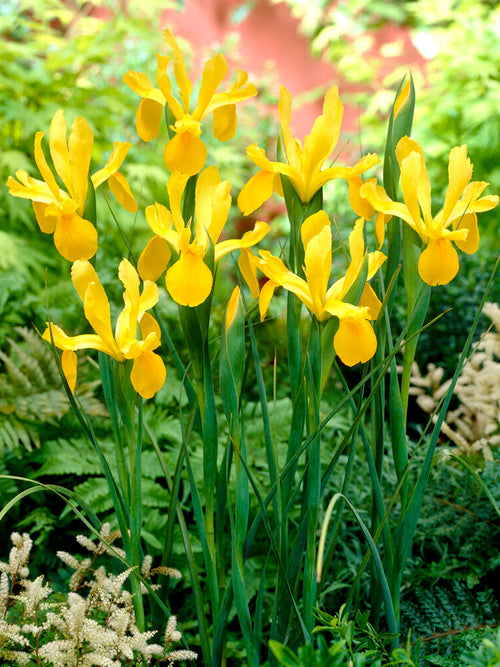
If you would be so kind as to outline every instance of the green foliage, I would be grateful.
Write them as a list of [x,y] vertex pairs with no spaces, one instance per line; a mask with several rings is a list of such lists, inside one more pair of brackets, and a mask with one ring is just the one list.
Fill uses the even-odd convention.
[[500,628],[498,628],[495,634],[491,633],[490,636],[486,637],[482,640],[481,645],[472,653],[464,654],[464,660],[468,667],[500,667]]
[[[10,347],[9,354],[0,350],[0,361],[4,371],[0,375],[0,453],[6,447],[13,449],[22,446],[29,451],[41,445],[41,436],[51,427],[55,428],[60,421],[70,410],[70,405],[66,395],[62,388],[60,375],[50,347],[35,331],[21,327],[15,329],[19,339],[7,338]],[[79,388],[79,399],[89,415],[104,416],[106,412],[103,404],[92,395],[96,383],[83,384]]]

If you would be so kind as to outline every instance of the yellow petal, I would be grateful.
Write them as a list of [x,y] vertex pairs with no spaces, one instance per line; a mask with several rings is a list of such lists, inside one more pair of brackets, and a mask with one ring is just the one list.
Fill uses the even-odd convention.
[[458,230],[467,229],[468,232],[466,240],[456,240],[455,243],[459,249],[469,254],[472,254],[476,252],[479,246],[479,234],[478,230],[477,217],[476,213],[467,213],[469,214],[464,214],[456,228]]
[[443,220],[445,224],[449,216],[462,194],[466,186],[469,182],[472,176],[472,172],[473,168],[470,160],[467,156],[467,145],[452,148],[449,155],[449,164],[448,168],[449,184],[446,194],[442,212]]
[[240,252],[240,256],[238,260],[238,265],[242,275],[250,290],[252,297],[258,298],[260,290],[259,284],[257,278],[257,268],[255,263],[253,260],[253,254],[250,249],[242,248]]
[[329,156],[337,143],[341,127],[343,111],[343,106],[339,99],[337,86],[332,86],[327,92],[324,99],[323,112],[315,121],[311,133],[304,139],[304,152],[305,158],[303,166],[304,174],[304,179],[307,181],[309,177],[315,170],[319,171],[327,157]]
[[142,140],[146,142],[149,142],[157,137],[159,132],[161,120],[163,115],[163,105],[154,99],[147,98],[143,98],[136,113],[136,126],[137,132]]
[[78,116],[73,124],[72,129],[68,141],[68,145],[71,174],[71,186],[69,191],[79,204],[78,212],[82,216],[85,206],[88,187],[88,178],[94,138],[93,132],[89,124],[83,117]]
[[142,97],[147,96],[154,87],[152,81],[143,73],[130,70],[122,78],[123,82],[133,90],[137,94]]
[[185,113],[189,113],[190,98],[192,86],[187,73],[183,56],[177,43],[171,31],[167,28],[162,33],[164,40],[170,47],[173,53],[175,77]]
[[262,322],[264,320],[272,298],[274,291],[279,285],[272,280],[270,278],[264,285],[260,291],[259,302],[260,321]]
[[375,320],[377,319],[382,305],[378,297],[371,286],[367,283],[366,283],[359,301],[359,306],[368,308],[369,316],[369,320]]
[[229,181],[222,182],[216,165],[205,169],[199,174],[196,185],[195,198],[195,218],[196,222],[194,235],[198,244],[206,248],[208,231],[213,243],[216,243],[225,224],[231,204],[231,197],[230,193],[231,185]]
[[94,256],[97,250],[97,231],[92,223],[82,218],[76,212],[72,214],[63,214],[58,220],[55,227],[54,236],[54,244],[59,253],[66,259],[70,261],[74,261],[80,259],[89,259]]
[[367,320],[361,317],[347,317],[339,320],[339,327],[334,337],[334,345],[335,351],[344,364],[351,367],[360,362],[364,363],[371,359],[375,353],[377,348],[377,339],[374,330]]
[[237,126],[236,104],[228,104],[213,110],[213,131],[215,138],[221,141],[227,141],[233,138],[235,134]]
[[53,195],[56,200],[61,200],[60,189],[51,170],[48,165],[41,144],[44,133],[42,132],[37,132],[35,136],[34,149],[34,153],[35,161],[44,181],[48,186]]
[[107,353],[120,361],[123,357],[116,343],[111,326],[110,309],[109,302],[103,287],[100,282],[91,282],[88,286],[85,293],[84,308],[85,315],[94,330],[98,335],[107,349]]
[[237,285],[233,290],[233,291],[229,300],[226,308],[225,321],[225,330],[228,331],[238,311],[238,307],[241,301],[240,296],[240,289]]
[[240,209],[244,215],[248,215],[258,208],[273,195],[275,176],[273,172],[262,170],[256,174],[245,184],[240,192],[237,202]]
[[135,213],[138,208],[137,204],[126,179],[121,173],[117,173],[110,176],[108,183],[111,190],[122,206],[131,213]]
[[62,369],[71,391],[73,394],[75,389],[77,376],[77,356],[75,352],[71,350],[63,350],[61,360]]
[[134,360],[130,378],[132,385],[137,393],[141,396],[146,399],[152,398],[163,385],[166,378],[166,369],[164,363],[159,355],[151,351],[145,351],[137,357]]
[[246,232],[241,239],[228,239],[217,244],[215,248],[215,261],[219,261],[222,257],[236,249],[249,248],[256,244],[269,232],[270,228],[268,224],[262,221],[257,221],[253,229]]
[[172,216],[169,210],[163,205],[156,202],[154,203],[156,204],[147,206],[145,210],[146,221],[154,233],[158,236],[162,236],[172,228]]
[[[172,93],[171,83],[167,73],[167,68],[171,58],[157,54],[157,60],[158,64],[157,77],[158,84],[166,102],[170,110],[176,119],[178,120],[182,118],[185,112],[183,107],[175,98]],[[186,112],[189,112],[189,104],[186,110]]]
[[143,313],[143,314],[140,320],[140,326],[142,338],[145,341],[152,333],[158,342],[156,346],[158,346],[160,342],[161,336],[161,331],[160,327],[158,323],[154,317],[148,313]]
[[94,188],[96,189],[109,178],[112,174],[116,174],[121,166],[132,144],[128,142],[114,142],[114,148],[104,167],[93,174],[91,178]]
[[202,120],[207,113],[207,109],[218,87],[227,74],[228,64],[223,54],[219,53],[213,56],[206,62],[204,66],[198,99],[197,106],[193,113],[193,117],[198,121]]
[[70,161],[68,149],[66,141],[67,129],[63,110],[59,109],[54,115],[51,121],[49,133],[49,144],[51,157],[56,171],[63,182],[67,190],[73,195],[72,188],[72,182]]
[[301,237],[304,250],[306,250],[309,242],[311,239],[321,233],[324,227],[330,228],[330,221],[328,215],[324,210],[321,210],[316,213],[308,217],[301,225]]
[[51,216],[46,214],[47,204],[34,201],[32,203],[37,221],[42,232],[49,234],[54,232],[57,223],[59,218],[55,216]]
[[133,265],[125,258],[123,258],[120,263],[118,270],[118,276],[124,287],[124,300],[126,305],[131,304],[138,306],[139,300],[139,277]]
[[201,139],[187,132],[177,134],[166,144],[163,155],[166,167],[173,172],[177,171],[191,176],[200,172],[205,164],[207,157],[207,148]]
[[332,235],[330,225],[328,224],[322,227],[320,231],[309,240],[306,247],[304,260],[305,266],[305,273],[311,296],[315,306],[315,313],[321,313],[323,308],[330,275],[332,267]]
[[149,242],[141,254],[137,265],[139,274],[142,280],[156,281],[165,270],[170,259],[171,253],[169,246],[166,240],[158,236],[154,236]]
[[429,285],[433,286],[438,285],[444,285],[450,282],[458,272],[459,268],[458,254],[450,241],[442,238],[430,240],[428,245],[422,252],[419,258],[418,265],[419,274],[423,281]]
[[368,220],[371,219],[374,214],[374,209],[367,199],[360,196],[360,190],[364,183],[363,179],[359,176],[355,176],[355,177],[348,179],[349,189],[349,199],[350,205],[353,210],[358,216]]
[[166,274],[166,286],[169,293],[176,303],[186,306],[194,307],[204,302],[210,294],[213,282],[213,277],[211,271],[200,256],[192,252],[182,252],[178,261],[169,268]]

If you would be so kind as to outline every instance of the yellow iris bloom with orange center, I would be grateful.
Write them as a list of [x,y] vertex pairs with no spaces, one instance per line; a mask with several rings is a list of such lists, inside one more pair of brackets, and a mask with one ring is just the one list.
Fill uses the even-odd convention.
[[166,29],[163,33],[164,40],[172,51],[175,79],[179,92],[180,102],[172,95],[172,84],[166,70],[172,58],[157,54],[158,63],[157,80],[160,89],[154,87],[150,79],[144,74],[130,70],[123,78],[124,82],[142,98],[136,117],[136,126],[139,136],[145,141],[150,141],[157,137],[165,105],[167,104],[176,122],[169,128],[175,133],[164,149],[164,160],[168,169],[190,175],[198,174],[206,163],[207,149],[200,136],[202,132],[202,122],[207,115],[213,114],[213,135],[220,141],[226,141],[234,136],[237,124],[236,104],[258,94],[255,85],[249,82],[247,73],[238,69],[236,80],[225,92],[215,92],[226,76],[228,69],[227,61],[222,54],[216,54],[205,63],[196,107],[190,112],[192,85],[188,75],[183,56],[170,30]]
[[292,95],[282,85],[279,106],[279,115],[285,153],[288,163],[270,161],[266,156],[265,151],[256,144],[247,147],[247,154],[256,165],[260,167],[260,171],[249,180],[241,190],[237,203],[245,216],[254,211],[268,199],[274,191],[282,194],[280,175],[285,175],[292,184],[301,201],[305,203],[309,202],[317,191],[328,181],[341,178],[349,182],[349,196],[352,208],[361,216],[370,218],[373,211],[366,212],[367,206],[366,201],[361,203],[357,192],[362,184],[361,175],[381,160],[374,154],[365,155],[354,167],[333,166],[323,169],[325,163],[337,144],[342,121],[343,107],[339,99],[337,86],[332,86],[325,95],[322,114],[315,120],[311,133],[305,138],[303,146],[299,139],[292,137],[290,128]]
[[[49,133],[49,147],[52,160],[56,173],[63,183],[65,190],[60,187],[52,170],[49,166],[42,148],[43,131],[35,134],[34,158],[43,180],[35,179],[22,169],[16,172],[16,179],[9,177],[7,183],[11,195],[32,201],[37,221],[42,232],[54,235],[54,243],[59,253],[67,260],[90,259],[97,251],[97,232],[92,222],[83,218],[88,189],[89,171],[94,138],[91,127],[83,117],[77,117],[67,140],[67,127],[62,108],[52,118]],[[94,189],[107,180],[116,198],[130,211],[135,212],[137,206],[126,180],[118,171],[131,144],[116,142],[113,152],[105,167],[92,176]]]
[[[396,157],[400,167],[401,181],[404,203],[394,202],[387,194],[383,187],[370,180],[360,188],[360,193],[375,209],[386,216],[397,216],[411,226],[420,237],[425,245],[418,262],[418,272],[423,281],[431,286],[448,284],[459,271],[459,259],[454,244],[462,251],[471,254],[477,250],[479,243],[477,213],[494,208],[498,204],[499,196],[480,196],[489,183],[478,181],[470,182],[473,166],[467,155],[467,145],[452,148],[449,157],[449,184],[442,209],[434,217],[431,211],[431,186],[422,149],[416,141],[404,136],[396,146]],[[379,244],[383,242],[384,226],[378,226]]]
[[195,192],[195,208],[194,221],[185,221],[182,215],[181,206],[182,196],[188,179],[188,175],[175,172],[170,177],[167,187],[169,196],[170,210],[158,203],[146,208],[146,219],[155,235],[145,248],[138,261],[138,269],[142,278],[156,281],[167,267],[174,252],[177,258],[166,271],[165,281],[168,292],[177,304],[193,307],[203,303],[212,291],[213,277],[212,271],[205,261],[208,251],[213,248],[213,258],[215,264],[224,256],[236,249],[248,248],[259,242],[269,231],[269,225],[264,222],[257,222],[252,230],[245,233],[241,239],[230,239],[220,240],[231,205],[230,184],[229,180],[221,181],[217,167],[213,166],[204,170],[198,177]]
[[[332,235],[330,221],[325,211],[321,210],[306,219],[301,228],[301,235],[304,248],[304,264],[305,280],[288,269],[281,259],[264,250],[259,251],[260,257],[251,256],[250,250],[241,256],[240,267],[254,295],[256,283],[254,270],[256,266],[269,278],[260,291],[259,302],[260,314],[263,321],[276,287],[281,286],[296,295],[321,323],[332,316],[339,318],[339,326],[334,338],[334,347],[337,354],[345,365],[352,366],[359,362],[366,362],[374,355],[377,347],[377,339],[370,322],[378,317],[381,303],[370,285],[366,282],[358,305],[345,302],[344,298],[359,276],[365,259],[363,232],[364,220],[359,218],[349,238],[351,261],[345,275],[328,287],[332,268]],[[368,268],[367,279],[371,278],[385,261],[385,255],[379,251],[367,254]]]
[[[77,373],[77,361],[76,350],[91,349],[102,351],[119,362],[134,360],[130,377],[134,389],[144,398],[151,398],[163,386],[166,376],[166,370],[162,358],[153,351],[160,345],[160,328],[155,319],[146,312],[158,303],[158,286],[150,281],[145,281],[142,293],[139,288],[139,276],[128,260],[124,259],[120,263],[118,275],[125,289],[123,297],[125,306],[117,318],[114,334],[111,325],[110,305],[105,291],[92,265],[87,260],[79,260],[73,263],[71,274],[73,284],[84,305],[85,316],[96,333],[69,336],[58,326],[49,322],[43,336],[45,340],[54,342],[55,346],[63,351],[62,360],[62,367],[71,390],[74,391]],[[135,338],[140,327],[141,339]]]

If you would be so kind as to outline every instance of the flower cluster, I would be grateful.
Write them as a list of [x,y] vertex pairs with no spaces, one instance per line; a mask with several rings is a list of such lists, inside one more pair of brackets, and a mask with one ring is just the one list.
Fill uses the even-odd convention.
[[[117,271],[124,288],[124,307],[112,331],[109,302],[91,260],[97,250],[96,222],[88,211],[89,181],[95,190],[106,181],[122,205],[132,213],[138,208],[128,183],[119,170],[131,144],[117,142],[107,164],[89,178],[93,133],[87,122],[78,116],[68,137],[62,109],[55,114],[50,127],[49,148],[55,172],[50,168],[42,148],[42,131],[35,136],[35,161],[44,180],[36,180],[20,169],[7,183],[13,196],[31,199],[41,231],[54,234],[55,247],[72,263],[71,277],[94,333],[69,336],[51,321],[42,336],[63,351],[62,366],[72,391],[76,381],[76,350],[90,348],[102,351],[120,363],[132,360],[131,383],[143,398],[153,397],[166,379],[165,365],[157,352],[161,342],[159,325],[149,311],[160,299],[156,281],[164,274],[167,291],[178,305],[195,308],[205,303],[213,292],[218,260],[235,250],[240,250],[239,267],[254,297],[258,297],[262,319],[278,286],[296,295],[320,323],[331,317],[339,320],[334,342],[335,354],[348,365],[369,361],[376,352],[377,342],[372,322],[377,319],[381,304],[369,282],[386,260],[381,250],[387,221],[395,216],[416,231],[422,246],[417,268],[422,279],[429,285],[447,284],[456,275],[459,265],[457,249],[473,253],[479,245],[477,213],[489,210],[498,204],[498,196],[481,196],[488,183],[472,180],[472,165],[465,145],[450,150],[449,185],[442,209],[434,215],[431,209],[431,187],[422,149],[414,140],[404,135],[394,149],[400,171],[403,202],[395,201],[374,178],[363,179],[364,174],[381,161],[375,154],[366,154],[352,167],[328,164],[339,139],[343,110],[336,85],[325,93],[322,112],[303,141],[291,134],[292,95],[281,86],[279,113],[284,161],[272,161],[256,142],[246,152],[259,169],[241,189],[237,203],[245,216],[255,211],[275,192],[284,196],[284,182],[294,193],[304,212],[296,242],[303,245],[296,257],[304,257],[304,267],[291,267],[264,249],[255,254],[251,250],[271,230],[268,224],[259,220],[241,239],[227,239],[224,230],[232,204],[230,181],[222,179],[216,166],[206,166],[207,148],[203,140],[205,119],[211,114],[214,137],[222,142],[233,138],[237,125],[236,105],[256,95],[257,90],[244,71],[238,70],[235,81],[221,93],[220,88],[229,66],[221,53],[205,62],[195,108],[192,104],[192,85],[181,50],[170,30],[162,32],[170,56],[158,54],[157,88],[145,74],[131,70],[122,79],[141,99],[135,119],[138,136],[148,143],[158,136],[163,116],[167,121],[169,137],[162,154],[170,174],[166,189],[167,205],[156,201],[145,208],[145,218],[154,235],[140,255],[136,268],[125,258]],[[334,248],[330,218],[325,210],[304,214],[326,182],[338,179],[347,181],[350,205],[359,218],[349,238],[350,261],[344,276],[330,284]],[[409,101],[409,82],[394,103],[393,120],[403,113]],[[370,232],[367,222],[374,216],[378,251],[365,251]],[[260,271],[267,281],[262,286],[256,272]]]
[[[53,589],[40,577],[30,580],[29,559],[33,543],[29,535],[13,533],[11,539],[13,543],[8,562],[0,562],[0,658],[5,664],[21,666],[31,664],[32,659],[54,667],[105,665],[120,667],[126,662],[139,660],[143,664],[152,665],[197,659],[196,653],[188,650],[172,650],[172,645],[182,639],[175,615],[168,619],[163,637],[163,645],[150,643],[156,632],[141,632],[136,626],[132,596],[122,587],[131,573],[130,568],[117,575],[107,573],[104,565],[96,566],[96,559],[104,554],[112,556],[122,551],[112,543],[119,537],[119,531],[110,531],[109,524],[103,524],[99,540],[95,542],[84,536],[78,536],[77,541],[90,552],[91,556],[81,559],[66,552],[58,552],[59,559],[76,571],[70,580],[68,592],[63,602],[52,599]],[[151,559],[146,555],[147,562],[141,573],[146,578],[155,573],[178,575],[177,571],[166,568],[151,569]]]

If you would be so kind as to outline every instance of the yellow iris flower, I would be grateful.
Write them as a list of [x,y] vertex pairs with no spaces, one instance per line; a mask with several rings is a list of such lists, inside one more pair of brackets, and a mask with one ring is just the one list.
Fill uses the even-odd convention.
[[[431,186],[422,149],[416,141],[404,136],[397,144],[396,155],[400,168],[404,203],[394,202],[382,187],[370,180],[360,188],[360,194],[378,211],[387,216],[395,215],[411,226],[426,245],[418,260],[418,271],[423,281],[431,286],[448,284],[459,271],[458,254],[453,243],[460,249],[470,254],[477,250],[479,243],[477,213],[494,208],[498,204],[499,196],[480,196],[489,183],[478,181],[470,182],[473,166],[467,155],[467,145],[452,148],[449,157],[449,184],[442,209],[433,217],[431,210]],[[379,243],[383,241],[383,227],[378,229]]]
[[[264,250],[259,251],[260,257],[250,257],[250,251],[242,256],[240,267],[253,292],[255,287],[255,277],[251,265],[258,267],[269,279],[260,292],[259,303],[261,319],[263,321],[276,286],[281,286],[295,294],[321,323],[332,316],[339,318],[339,326],[334,338],[335,352],[346,365],[351,366],[359,362],[366,362],[374,355],[377,345],[376,337],[370,322],[378,317],[381,303],[369,284],[365,284],[359,304],[355,305],[343,301],[349,289],[359,277],[364,259],[363,219],[359,219],[349,237],[351,261],[345,275],[328,287],[332,266],[332,235],[330,221],[325,211],[321,210],[306,219],[301,228],[301,235],[305,253],[304,258],[305,280],[289,270],[281,259]],[[368,280],[374,275],[386,258],[380,251],[368,254]]]
[[[54,243],[59,253],[68,260],[89,259],[97,252],[97,232],[92,222],[82,218],[87,197],[89,170],[94,137],[91,127],[83,117],[77,117],[67,140],[67,127],[62,109],[58,109],[52,119],[49,132],[49,146],[51,158],[56,172],[66,189],[60,188],[54,174],[47,161],[42,148],[43,131],[35,134],[34,158],[43,180],[32,178],[23,169],[16,172],[16,179],[9,177],[7,183],[11,195],[32,201],[37,221],[42,232],[54,235]],[[131,143],[117,143],[106,167],[92,176],[94,189],[107,180],[112,190],[122,204],[130,211],[135,211],[137,206],[125,179],[118,171]]]
[[199,173],[205,164],[207,156],[207,149],[200,137],[202,130],[202,121],[208,114],[213,113],[213,135],[220,141],[226,141],[234,136],[237,124],[236,103],[257,95],[255,84],[249,82],[247,73],[238,69],[236,81],[226,92],[216,93],[217,89],[227,74],[228,65],[224,56],[218,53],[205,62],[196,108],[190,113],[190,105],[192,85],[188,76],[183,56],[170,30],[166,28],[163,32],[164,40],[172,51],[175,79],[179,92],[180,102],[172,95],[172,85],[166,71],[171,58],[157,54],[158,64],[157,78],[159,89],[154,87],[150,79],[144,74],[131,70],[124,75],[123,81],[142,98],[136,117],[136,126],[139,136],[145,141],[150,141],[157,137],[164,108],[167,104],[176,121],[170,128],[176,134],[166,145],[164,152],[165,164],[169,170],[191,175]]
[[311,133],[305,138],[303,146],[299,139],[292,137],[290,128],[292,96],[285,87],[281,86],[279,114],[285,152],[288,163],[274,162],[268,159],[263,149],[254,144],[247,148],[247,154],[255,164],[260,167],[260,171],[247,182],[241,191],[237,202],[245,216],[254,211],[268,199],[274,191],[282,194],[280,175],[288,177],[301,201],[307,203],[326,182],[340,178],[350,181],[349,196],[353,209],[361,216],[365,215],[366,203],[360,205],[364,208],[359,211],[359,198],[357,194],[362,183],[360,175],[381,161],[375,154],[367,154],[353,168],[334,166],[323,169],[325,162],[337,145],[342,121],[343,107],[339,99],[337,86],[332,86],[326,93],[323,105],[323,113],[315,120]]
[[[130,377],[134,389],[144,398],[151,398],[162,386],[166,377],[166,369],[161,357],[153,351],[160,345],[160,328],[155,319],[145,311],[151,309],[158,301],[158,288],[152,281],[145,281],[141,295],[139,288],[139,276],[128,260],[123,259],[120,264],[118,274],[125,289],[123,296],[125,306],[117,319],[114,334],[112,330],[109,300],[95,270],[88,260],[79,260],[74,262],[71,273],[72,281],[77,292],[84,305],[85,316],[96,334],[85,334],[69,337],[59,326],[49,322],[42,338],[50,342],[52,339],[56,347],[63,350],[62,366],[70,388],[74,391],[76,380],[77,361],[76,350],[85,349],[95,349],[103,352],[120,362],[133,359],[133,364]],[[139,325],[142,339],[136,339],[136,330]]]
[[228,239],[219,241],[231,206],[230,181],[221,181],[217,168],[213,166],[204,170],[198,177],[195,193],[195,210],[194,221],[190,224],[183,219],[181,208],[181,200],[188,178],[186,174],[175,172],[171,175],[167,186],[170,204],[170,210],[158,203],[146,208],[146,219],[155,236],[148,244],[141,255],[138,264],[139,273],[142,278],[156,281],[167,267],[172,255],[171,248],[179,258],[167,269],[165,280],[167,289],[171,296],[178,304],[193,307],[203,303],[210,294],[213,284],[213,273],[204,260],[209,248],[213,247],[215,263],[235,249],[248,248],[259,242],[269,232],[269,224],[257,221],[253,230],[247,231],[241,239]]

